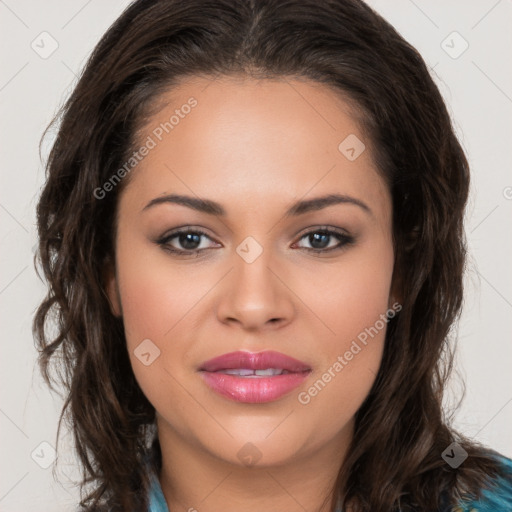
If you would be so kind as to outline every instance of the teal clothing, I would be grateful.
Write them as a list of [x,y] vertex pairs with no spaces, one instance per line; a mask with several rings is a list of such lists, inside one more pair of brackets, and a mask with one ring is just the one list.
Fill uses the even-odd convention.
[[467,503],[462,503],[452,511],[455,512],[512,512],[512,460],[500,454],[495,455],[504,467],[503,476],[499,477],[493,484],[492,488],[486,489],[482,491],[483,496],[480,500]]
[[[496,457],[500,460],[504,467],[504,474],[495,481],[492,487],[483,491],[483,495],[480,500],[466,503],[461,503],[453,509],[445,508],[435,512],[512,512],[512,460],[497,453]],[[166,503],[158,478],[153,471],[151,475],[152,486],[150,492],[150,502],[148,512],[170,512]]]
[[150,497],[149,508],[148,512],[169,512],[169,510],[166,502],[158,479],[155,473],[153,471],[151,474],[151,481],[152,485],[150,491]]

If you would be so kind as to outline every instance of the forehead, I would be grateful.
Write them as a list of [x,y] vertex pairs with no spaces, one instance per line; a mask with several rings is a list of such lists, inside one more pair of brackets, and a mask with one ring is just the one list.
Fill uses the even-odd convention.
[[[135,167],[127,192],[135,187],[140,205],[155,196],[181,192],[211,198],[223,203],[227,197],[232,205],[248,208],[260,207],[264,198],[267,205],[273,201],[288,202],[308,195],[312,197],[333,192],[365,197],[378,208],[385,208],[389,199],[387,189],[373,162],[370,140],[365,136],[358,121],[357,111],[340,93],[325,85],[305,80],[259,80],[233,77],[213,78],[194,77],[182,82],[161,96],[152,115],[138,133],[138,146],[150,141],[151,148]],[[347,145],[355,148],[357,159],[347,158]]]

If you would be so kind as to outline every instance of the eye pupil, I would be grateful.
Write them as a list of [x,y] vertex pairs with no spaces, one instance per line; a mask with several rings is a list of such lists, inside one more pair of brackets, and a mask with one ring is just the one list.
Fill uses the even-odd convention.
[[[329,239],[331,235],[323,233],[312,233],[314,234],[310,234],[310,242],[312,246],[316,249],[322,249],[328,246],[328,239]],[[324,243],[320,242],[320,246],[316,245],[316,242],[321,241],[319,240],[323,238]]]
[[179,235],[179,242],[183,248],[189,250],[193,250],[197,248],[197,245],[201,244],[200,243],[200,239],[201,235],[200,234],[192,233],[185,233]]

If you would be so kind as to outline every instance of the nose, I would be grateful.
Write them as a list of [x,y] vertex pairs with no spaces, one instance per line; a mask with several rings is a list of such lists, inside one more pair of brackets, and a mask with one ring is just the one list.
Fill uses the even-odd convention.
[[253,263],[248,263],[236,254],[234,260],[234,268],[226,277],[224,285],[219,291],[219,300],[217,310],[218,320],[226,324],[236,325],[248,331],[274,329],[283,327],[291,321],[295,312],[292,288],[292,283],[286,283],[290,280],[285,271],[280,271],[282,268],[272,262],[266,251],[261,254]]

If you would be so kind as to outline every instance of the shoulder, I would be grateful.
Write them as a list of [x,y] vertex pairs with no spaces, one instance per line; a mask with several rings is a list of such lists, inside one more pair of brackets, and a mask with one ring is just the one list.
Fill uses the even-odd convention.
[[494,512],[498,511],[507,512],[512,512],[512,459],[506,457],[498,453],[493,454],[500,464],[501,468],[501,474],[492,481],[487,488],[482,491],[482,497],[477,501],[462,501],[452,512]]

